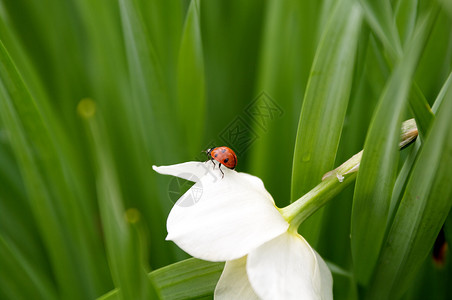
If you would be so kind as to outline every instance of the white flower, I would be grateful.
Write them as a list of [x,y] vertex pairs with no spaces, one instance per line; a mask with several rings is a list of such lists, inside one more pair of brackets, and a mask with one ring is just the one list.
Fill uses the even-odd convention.
[[192,181],[196,184],[180,198],[169,214],[167,222],[168,235],[166,240],[171,240],[189,254],[197,258],[210,261],[227,261],[215,291],[215,299],[332,299],[332,276],[324,261],[294,229],[289,229],[289,224],[283,217],[260,179],[251,175],[234,171],[223,167],[224,178],[218,168],[218,164],[209,162],[190,162],[169,166],[153,167],[158,173],[176,176]]

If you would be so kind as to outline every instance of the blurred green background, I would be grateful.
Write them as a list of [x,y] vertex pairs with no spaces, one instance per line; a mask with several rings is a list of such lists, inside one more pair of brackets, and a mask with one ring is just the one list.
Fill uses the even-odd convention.
[[[170,242],[166,242],[166,217],[171,209],[178,186],[171,178],[157,175],[150,166],[205,159],[201,151],[212,146],[226,145],[237,151],[239,164],[236,169],[261,177],[279,207],[286,206],[318,183],[323,173],[343,162],[363,148],[369,125],[385,86],[421,20],[429,13],[426,40],[421,48],[414,79],[425,102],[432,105],[452,68],[452,10],[448,2],[420,0],[368,1],[252,0],[248,1],[80,0],[0,0],[1,80],[0,141],[0,299],[94,299],[120,286],[125,295],[136,299],[156,296],[143,274],[189,257]],[[353,190],[350,186],[323,210],[321,217],[302,228],[310,242],[323,257],[337,266],[351,272],[350,224]],[[331,128],[337,141],[325,170],[320,167],[309,183],[297,181],[292,177],[297,133],[310,131],[318,139],[328,139]],[[452,296],[449,288],[452,278],[450,262],[439,268],[429,256],[406,296],[411,299],[445,299]],[[328,115],[343,110],[334,127],[315,131],[333,119],[322,115],[316,117],[319,124],[298,129],[303,99],[314,105],[337,95],[344,101]],[[353,299],[359,293],[354,278],[335,275],[335,299]],[[352,6],[361,7],[354,23],[348,23]],[[403,111],[403,120],[417,115],[412,107]],[[402,151],[401,166],[410,150]],[[318,69],[312,67],[317,52]],[[309,79],[312,90],[306,93]],[[356,39],[348,41],[351,31]]]

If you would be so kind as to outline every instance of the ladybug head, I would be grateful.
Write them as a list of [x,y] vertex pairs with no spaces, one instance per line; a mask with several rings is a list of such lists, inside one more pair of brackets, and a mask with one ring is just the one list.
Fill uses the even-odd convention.
[[215,148],[209,148],[206,150],[202,152],[205,152],[209,157],[211,155],[211,151]]

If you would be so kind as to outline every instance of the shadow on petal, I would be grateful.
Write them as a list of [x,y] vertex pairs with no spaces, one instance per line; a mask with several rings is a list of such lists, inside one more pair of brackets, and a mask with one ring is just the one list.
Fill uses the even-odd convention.
[[256,249],[248,254],[247,267],[248,278],[251,284],[256,293],[263,299],[333,299],[332,292],[332,276],[330,271],[323,260],[300,235],[286,232]]
[[260,298],[256,295],[249,282],[246,271],[246,256],[236,260],[226,262],[225,267],[215,289],[214,297],[216,300],[243,299],[251,300]]

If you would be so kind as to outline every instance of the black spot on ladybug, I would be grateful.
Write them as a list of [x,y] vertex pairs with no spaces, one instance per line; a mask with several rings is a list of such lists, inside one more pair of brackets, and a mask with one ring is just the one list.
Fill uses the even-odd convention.
[[218,155],[218,154],[219,153],[215,154],[215,157],[219,156]]
[[222,149],[221,152],[224,153],[226,152],[226,149]]
[[224,158],[224,163],[226,163],[230,160],[227,158],[225,160]]

